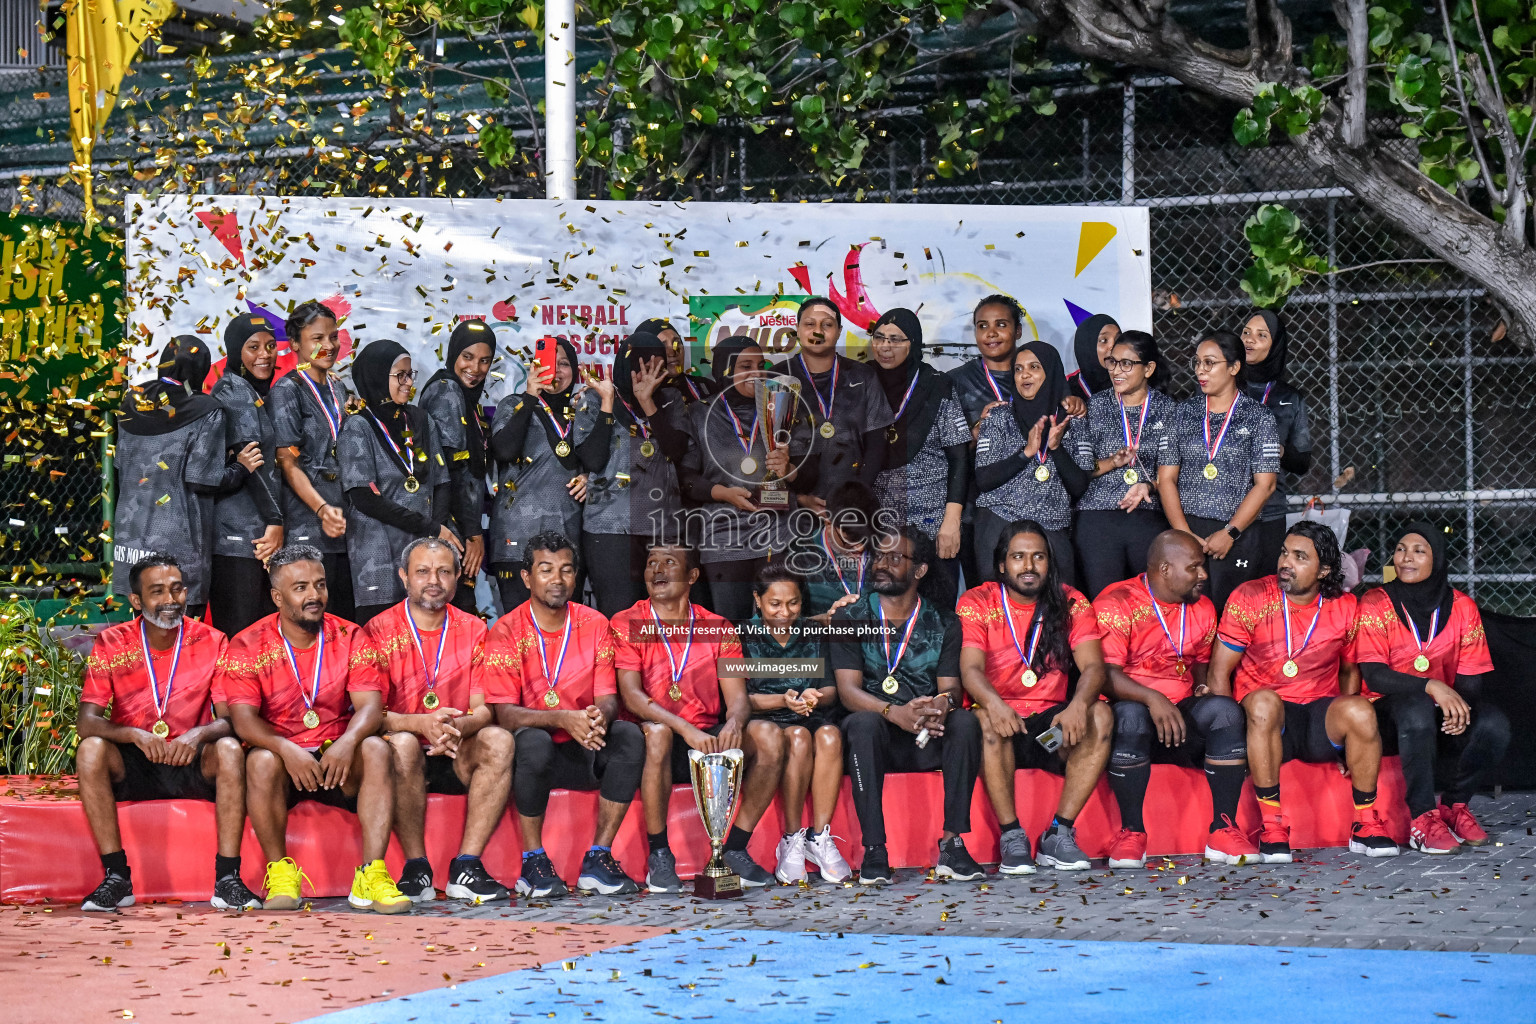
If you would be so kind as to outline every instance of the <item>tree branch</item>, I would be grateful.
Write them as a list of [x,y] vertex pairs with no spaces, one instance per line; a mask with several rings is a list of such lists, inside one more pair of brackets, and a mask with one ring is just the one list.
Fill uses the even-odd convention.
[[1363,146],[1366,140],[1366,112],[1368,55],[1368,12],[1366,0],[1335,0],[1334,7],[1336,16],[1346,31],[1349,65],[1344,96],[1343,138],[1346,145],[1355,148]]

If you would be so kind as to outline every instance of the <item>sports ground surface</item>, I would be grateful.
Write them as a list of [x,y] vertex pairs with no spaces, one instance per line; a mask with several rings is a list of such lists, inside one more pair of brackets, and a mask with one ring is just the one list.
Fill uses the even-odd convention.
[[575,898],[473,907],[440,901],[397,918],[357,912],[332,899],[295,914],[220,914],[199,903],[140,906],[116,915],[83,915],[73,907],[0,907],[0,972],[5,976],[3,1021],[323,1021],[327,1024],[544,1021],[1022,1021],[1026,1019],[1244,1022],[1366,1020],[1408,1022],[1536,1020],[1536,794],[1513,794],[1475,805],[1494,841],[1457,857],[1368,861],[1339,851],[1312,852],[1292,866],[1208,867],[1191,857],[1154,861],[1141,871],[1054,873],[970,883],[936,883],[904,870],[891,887],[776,887],[734,902],[708,904],[685,897]]

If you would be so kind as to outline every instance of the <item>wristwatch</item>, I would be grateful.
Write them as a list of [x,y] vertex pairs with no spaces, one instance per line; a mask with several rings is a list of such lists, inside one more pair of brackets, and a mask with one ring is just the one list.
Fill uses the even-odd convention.
[[1234,541],[1240,538],[1243,531],[1229,522],[1225,527],[1225,531]]

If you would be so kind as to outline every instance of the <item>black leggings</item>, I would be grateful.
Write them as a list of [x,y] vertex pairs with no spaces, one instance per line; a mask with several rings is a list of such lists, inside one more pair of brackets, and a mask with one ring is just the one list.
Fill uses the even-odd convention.
[[1230,697],[1218,695],[1186,698],[1176,704],[1184,722],[1185,742],[1174,748],[1157,741],[1156,729],[1148,706],[1126,699],[1114,703],[1115,729],[1108,779],[1121,811],[1122,822],[1133,831],[1144,832],[1143,808],[1152,762],[1203,766],[1211,792],[1213,809],[1212,830],[1236,821],[1236,807],[1246,769],[1242,763],[1246,758],[1246,718],[1241,706]]
[[1454,767],[1443,788],[1444,804],[1466,803],[1479,788],[1491,770],[1501,762],[1510,740],[1510,723],[1500,708],[1485,701],[1470,701],[1471,719],[1466,731],[1453,737],[1440,731],[1443,715],[1434,701],[1426,693],[1385,695],[1374,701],[1384,754],[1399,753],[1406,784],[1406,801],[1412,818],[1435,809],[1436,758],[1454,758]]
[[958,835],[970,831],[970,807],[980,766],[981,748],[981,726],[974,712],[966,709],[956,709],[947,716],[944,735],[932,738],[924,748],[917,748],[914,735],[900,728],[877,712],[856,712],[844,720],[846,767],[852,782],[854,806],[862,829],[864,847],[883,846],[887,840],[883,802],[883,782],[888,772],[930,772],[936,768],[942,769],[944,797],[943,830]]
[[268,575],[262,563],[254,558],[215,555],[212,559],[212,584],[209,589],[209,603],[213,626],[231,638],[275,610],[271,595]]
[[1102,591],[1114,583],[1137,576],[1146,570],[1148,548],[1156,536],[1168,528],[1168,522],[1159,509],[1138,509],[1129,513],[1118,510],[1091,510],[1079,512],[1076,531],[1078,555],[1081,561],[1083,589],[1090,600],[1096,599]]
[[597,534],[582,532],[582,562],[588,567],[588,578],[591,583],[596,609],[609,619],[647,597],[644,578],[647,538],[622,534]]
[[326,572],[328,589],[328,598],[326,611],[341,618],[356,622],[356,612],[349,556],[344,553],[324,553],[322,557],[322,564]]
[[703,564],[703,576],[708,579],[715,613],[734,623],[740,623],[752,618],[755,610],[752,588],[753,582],[757,574],[767,561],[766,557],[707,563]]
[[1277,570],[1278,560],[1287,530],[1285,516],[1275,519],[1258,521],[1250,526],[1250,532],[1258,533],[1256,554],[1263,570],[1262,575],[1268,575]]
[[623,804],[632,802],[640,784],[645,755],[645,741],[638,725],[628,721],[615,721],[609,724],[605,746],[596,751],[589,750],[572,740],[557,744],[546,729],[533,727],[518,729],[514,735],[515,745],[513,783],[515,804],[519,815],[538,818],[546,811],[551,790],[556,788],[583,791],[598,790],[603,799]]
[[[997,542],[1010,523],[987,508],[977,508],[975,519],[974,557],[978,565],[979,579],[971,586],[997,581],[996,565],[994,558]],[[1070,534],[1067,530],[1046,530],[1052,560],[1063,584],[1077,587],[1076,559]]]
[[[1267,563],[1260,557],[1263,538],[1260,531],[1251,527],[1242,533],[1222,559],[1208,558],[1206,563],[1209,575],[1206,590],[1220,617],[1232,592],[1243,583],[1272,574],[1276,571],[1276,558],[1271,557]],[[1187,522],[1194,534],[1202,540],[1225,528],[1227,521],[1191,516],[1187,516]]]

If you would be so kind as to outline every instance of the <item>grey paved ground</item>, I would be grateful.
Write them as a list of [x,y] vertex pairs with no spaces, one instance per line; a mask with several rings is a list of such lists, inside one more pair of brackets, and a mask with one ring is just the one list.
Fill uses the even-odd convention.
[[1536,794],[1520,793],[1492,802],[1480,798],[1474,808],[1493,838],[1487,846],[1452,857],[1431,858],[1409,853],[1394,859],[1369,860],[1337,850],[1311,852],[1291,866],[1213,867],[1193,857],[1156,861],[1140,871],[1050,872],[1019,878],[993,875],[984,883],[927,882],[918,871],[900,871],[894,885],[869,890],[856,885],[770,888],[738,901],[707,903],[689,898],[648,895],[614,900],[585,897],[469,908],[441,900],[417,913],[572,923],[641,925],[684,929],[731,928],[1145,941],[1250,943],[1268,945],[1536,953]]

